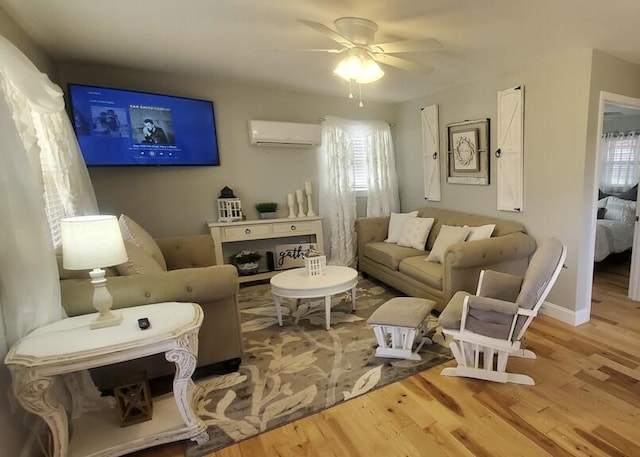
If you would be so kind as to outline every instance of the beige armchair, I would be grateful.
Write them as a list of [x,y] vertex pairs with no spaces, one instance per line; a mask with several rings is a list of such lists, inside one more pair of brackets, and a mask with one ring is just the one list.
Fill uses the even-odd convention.
[[439,316],[439,321],[443,334],[453,338],[450,346],[458,365],[444,369],[441,375],[466,377],[499,382],[509,382],[530,385],[535,385],[533,378],[524,374],[508,373],[505,369],[510,356],[531,359],[537,358],[532,351],[521,348],[522,338],[554,284],[563,266],[566,255],[566,248],[558,239],[550,238],[540,245],[533,256],[524,277],[487,270],[482,272],[476,294],[472,295],[462,291],[456,293]]
[[[206,374],[213,370],[235,371],[239,366],[242,355],[242,340],[237,302],[239,282],[236,267],[229,265],[215,265],[214,243],[208,234],[155,240],[166,266],[166,271],[156,265],[146,271],[144,262],[149,260],[148,256],[137,265],[129,265],[130,269],[139,271],[123,276],[117,272],[127,270],[119,267],[108,269],[107,287],[113,297],[113,309],[168,301],[200,303],[204,311],[204,320],[199,333],[198,368],[195,376]],[[61,280],[62,305],[69,316],[96,312],[92,304],[93,287],[86,272],[70,271],[62,269],[59,255],[59,269]],[[92,376],[100,389],[112,388],[115,378],[128,372],[145,370],[150,379],[174,373],[174,367],[161,356],[155,356],[136,361],[92,370]],[[127,251],[131,260],[140,253],[138,249],[126,242]]]

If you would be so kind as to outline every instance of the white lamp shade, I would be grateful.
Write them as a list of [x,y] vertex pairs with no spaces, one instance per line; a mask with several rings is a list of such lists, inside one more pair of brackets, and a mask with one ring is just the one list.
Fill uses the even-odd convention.
[[99,215],[81,216],[61,219],[60,224],[63,255],[63,265],[65,269],[76,270],[99,268],[122,264],[128,259],[120,229],[116,216]]

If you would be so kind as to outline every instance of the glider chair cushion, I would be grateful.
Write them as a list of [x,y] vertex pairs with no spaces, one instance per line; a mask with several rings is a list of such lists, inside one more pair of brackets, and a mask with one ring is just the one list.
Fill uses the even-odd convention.
[[484,270],[481,274],[476,295],[472,295],[466,292],[456,292],[438,318],[444,334],[453,338],[450,346],[458,364],[457,367],[444,369],[442,375],[468,377],[501,382],[513,382],[534,385],[533,379],[526,375],[506,373],[506,363],[510,355],[525,358],[535,358],[535,353],[520,349],[522,337],[533,319],[537,315],[542,304],[556,280],[566,257],[566,247],[556,238],[549,238],[541,244],[534,254],[524,277]]

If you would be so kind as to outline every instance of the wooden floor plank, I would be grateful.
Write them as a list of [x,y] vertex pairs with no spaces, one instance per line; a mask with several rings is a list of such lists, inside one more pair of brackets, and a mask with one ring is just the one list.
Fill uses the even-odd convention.
[[[440,376],[443,365],[382,388],[319,413],[210,454],[205,457],[307,456],[311,457],[372,456],[516,457],[561,456],[567,457],[640,456],[640,304],[626,298],[627,278],[616,272],[598,271],[593,292],[592,321],[576,328],[545,316],[537,317],[526,334],[525,344],[537,354],[537,360],[514,359],[509,361],[508,370],[533,376],[536,386],[520,386]],[[175,443],[132,454],[136,457],[184,457],[184,443]]]

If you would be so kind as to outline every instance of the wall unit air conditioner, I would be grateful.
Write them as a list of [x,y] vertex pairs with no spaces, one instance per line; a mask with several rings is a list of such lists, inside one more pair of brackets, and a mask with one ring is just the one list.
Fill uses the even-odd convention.
[[321,141],[321,132],[319,124],[312,124],[253,120],[249,120],[249,128],[250,144],[257,146],[292,147],[315,147],[320,145]]

